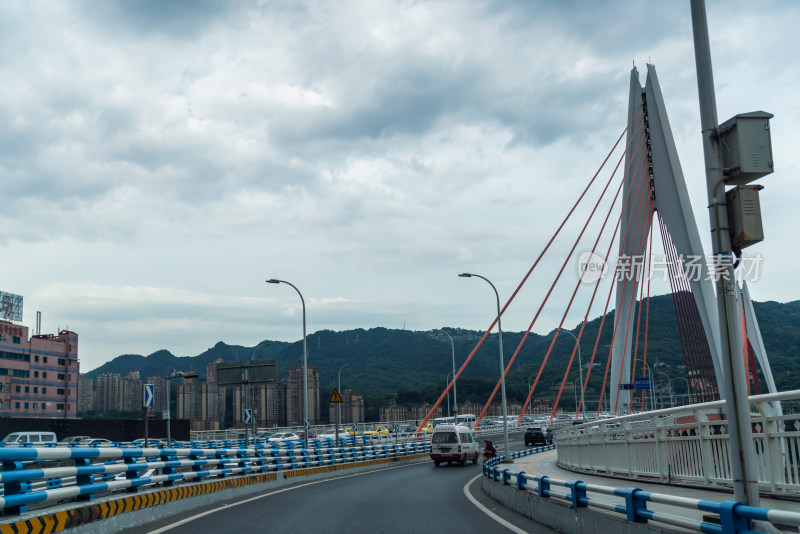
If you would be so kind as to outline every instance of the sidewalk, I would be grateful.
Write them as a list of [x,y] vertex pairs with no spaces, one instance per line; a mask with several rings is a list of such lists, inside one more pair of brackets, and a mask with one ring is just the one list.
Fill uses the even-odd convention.
[[[625,489],[635,487],[653,493],[668,494],[688,498],[719,502],[733,499],[733,494],[729,492],[670,485],[647,483],[635,480],[628,480],[573,472],[556,466],[557,450],[520,458],[515,460],[513,470],[524,471],[527,475],[544,476],[569,481],[579,480],[588,483]],[[695,520],[702,521],[704,512],[664,504],[647,502],[648,509]],[[785,499],[768,498],[761,496],[760,508],[800,512],[800,502]],[[614,504],[624,504],[623,498],[596,493],[589,493],[589,499]],[[552,490],[562,494],[568,492],[567,488],[555,485]]]

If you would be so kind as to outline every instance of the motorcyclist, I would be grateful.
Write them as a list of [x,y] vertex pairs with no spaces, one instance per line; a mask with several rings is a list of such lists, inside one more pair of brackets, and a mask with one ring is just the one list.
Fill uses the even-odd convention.
[[485,449],[484,454],[487,456],[495,456],[497,451],[492,442],[490,439],[485,439]]

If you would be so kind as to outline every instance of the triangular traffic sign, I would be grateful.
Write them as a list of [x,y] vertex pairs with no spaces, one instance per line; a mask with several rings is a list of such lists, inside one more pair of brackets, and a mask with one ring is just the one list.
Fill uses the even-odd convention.
[[329,403],[342,403],[343,401],[337,389],[335,388],[329,400]]

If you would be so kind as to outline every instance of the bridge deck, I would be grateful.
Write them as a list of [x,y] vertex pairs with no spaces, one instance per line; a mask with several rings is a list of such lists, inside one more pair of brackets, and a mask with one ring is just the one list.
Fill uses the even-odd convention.
[[[678,495],[682,497],[720,502],[726,500],[733,500],[733,493],[724,491],[703,489],[691,487],[642,482],[573,472],[562,468],[557,465],[557,450],[543,453],[514,460],[514,470],[520,470],[529,475],[544,476],[565,480],[579,480],[588,483],[620,488],[636,487],[648,492]],[[762,495],[760,507],[770,509],[791,511],[796,512],[800,511],[800,501],[783,498],[769,498]],[[658,503],[648,503],[648,509],[656,510],[693,519],[702,520],[703,511],[685,509]],[[609,496],[595,494],[591,497],[599,501],[620,504],[620,499]],[[670,529],[681,530],[674,527]]]

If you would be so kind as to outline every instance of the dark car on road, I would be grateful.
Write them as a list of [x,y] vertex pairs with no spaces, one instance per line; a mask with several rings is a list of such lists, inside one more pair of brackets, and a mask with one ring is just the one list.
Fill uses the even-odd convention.
[[552,432],[549,428],[541,427],[527,427],[524,437],[525,446],[540,445],[548,445],[553,443],[553,436]]

